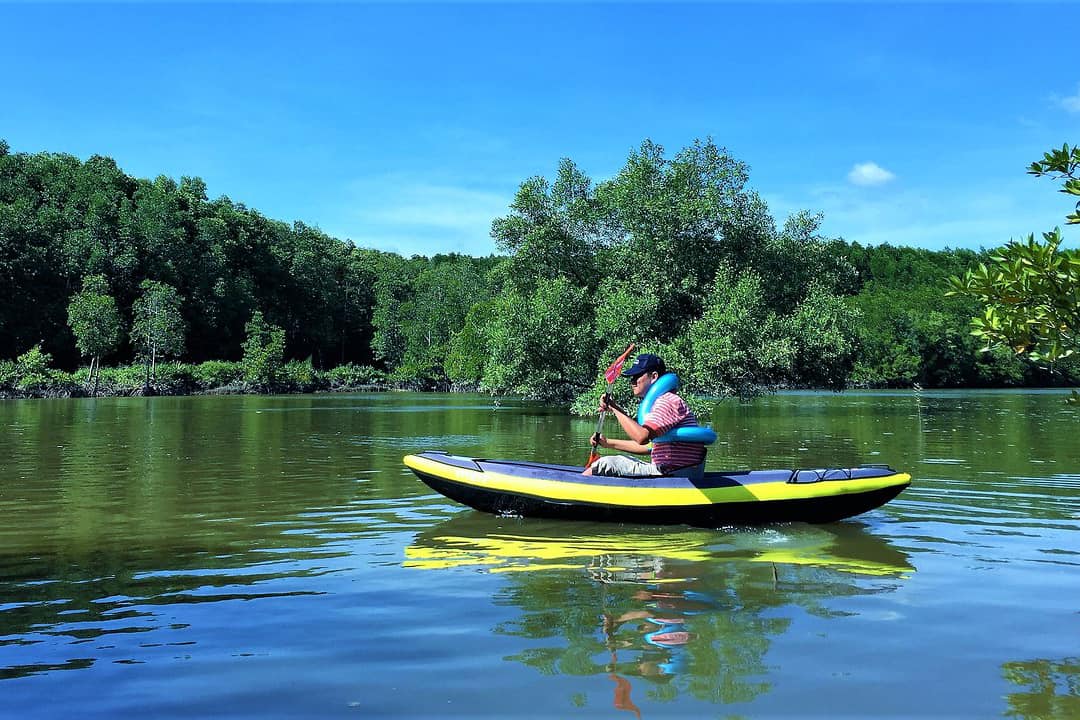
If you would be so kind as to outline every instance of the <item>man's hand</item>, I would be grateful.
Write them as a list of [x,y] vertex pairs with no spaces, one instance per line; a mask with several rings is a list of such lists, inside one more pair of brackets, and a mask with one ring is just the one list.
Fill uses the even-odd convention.
[[625,413],[614,401],[612,397],[609,393],[605,393],[600,397],[599,412],[608,412],[617,411],[625,415]]
[[607,438],[600,433],[594,433],[590,440],[591,445],[594,447],[598,447],[609,448],[610,446],[608,438]]

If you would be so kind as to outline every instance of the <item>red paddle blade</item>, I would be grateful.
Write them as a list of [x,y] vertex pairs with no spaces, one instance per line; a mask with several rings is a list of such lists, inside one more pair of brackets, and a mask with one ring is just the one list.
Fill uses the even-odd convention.
[[622,355],[611,364],[605,372],[605,378],[609,385],[614,383],[618,377],[622,367],[627,358],[634,348],[635,344],[631,344]]
[[594,449],[590,454],[587,462],[585,466],[586,468],[590,467],[595,461],[599,459],[600,455]]

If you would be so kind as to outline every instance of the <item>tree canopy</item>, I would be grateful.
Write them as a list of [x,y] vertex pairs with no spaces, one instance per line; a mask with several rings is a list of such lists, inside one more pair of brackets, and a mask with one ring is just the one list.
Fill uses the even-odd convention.
[[[1020,385],[1066,381],[1073,371],[1060,362],[1052,376],[1029,359],[1001,351],[983,353],[966,326],[980,304],[971,295],[940,299],[945,278],[992,262],[988,253],[861,245],[822,235],[820,214],[798,211],[780,225],[751,185],[749,167],[708,138],[671,153],[649,140],[632,150],[616,174],[597,182],[569,158],[558,162],[553,178],[528,177],[490,231],[503,255],[477,258],[451,254],[405,257],[333,238],[309,224],[274,221],[226,197],[211,200],[198,177],[134,179],[105,157],[77,158],[64,154],[0,152],[0,364],[0,384],[24,365],[36,379],[42,357],[64,369],[104,355],[118,364],[175,357],[190,363],[245,360],[244,368],[207,366],[196,374],[230,382],[249,374],[269,389],[280,371],[372,366],[371,372],[347,370],[342,377],[385,377],[402,387],[474,389],[591,405],[601,369],[630,342],[665,356],[692,389],[708,395],[746,395],[777,387]],[[1075,190],[1075,149],[1049,155],[1039,171],[1066,179],[1065,190]]]

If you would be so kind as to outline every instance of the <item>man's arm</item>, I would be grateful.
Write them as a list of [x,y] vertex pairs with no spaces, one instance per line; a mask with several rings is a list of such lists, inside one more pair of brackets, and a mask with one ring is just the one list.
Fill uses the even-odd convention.
[[631,440],[613,439],[600,435],[597,444],[602,447],[615,450],[621,452],[628,452],[634,454],[642,455],[649,454],[651,450],[649,445],[637,443]]
[[[600,411],[606,410],[612,413],[618,421],[623,431],[637,447],[645,448],[651,439],[651,431],[646,427],[640,424],[617,405],[606,395],[606,394],[601,398]],[[613,448],[629,452],[642,454],[645,450],[631,450],[624,448]]]

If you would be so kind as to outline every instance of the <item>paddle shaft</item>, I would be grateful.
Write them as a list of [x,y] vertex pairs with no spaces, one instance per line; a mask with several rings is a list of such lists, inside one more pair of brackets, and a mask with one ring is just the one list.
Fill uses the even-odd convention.
[[[632,343],[627,348],[606,371],[605,376],[608,381],[607,389],[604,396],[610,399],[610,393],[620,370],[626,359],[636,346]],[[597,429],[593,436],[594,440],[598,442],[602,430],[606,415],[606,411],[601,411],[598,421]],[[586,468],[590,467],[600,456],[595,445],[592,446]]]
[[[607,411],[605,410],[600,412],[597,427],[593,437],[598,441],[601,434],[604,422],[606,418]],[[591,450],[589,458],[586,467],[591,466],[600,456],[595,446],[593,446]],[[609,395],[614,383],[609,383],[605,395]]]

